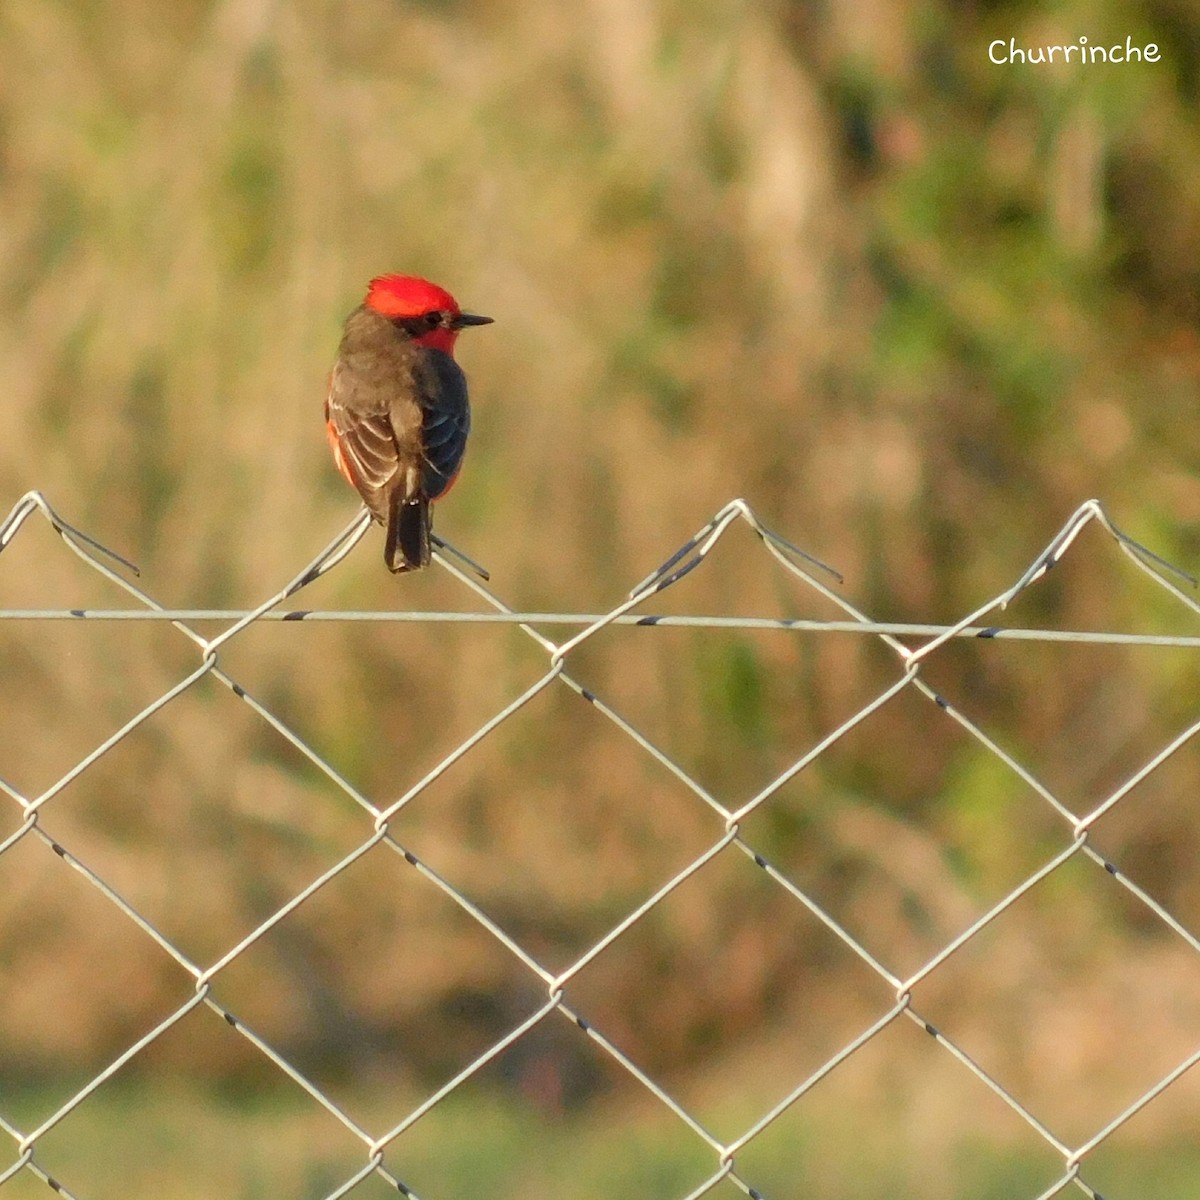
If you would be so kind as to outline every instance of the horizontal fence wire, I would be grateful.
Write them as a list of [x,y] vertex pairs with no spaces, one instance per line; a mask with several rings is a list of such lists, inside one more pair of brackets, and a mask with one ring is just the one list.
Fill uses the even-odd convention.
[[[1194,649],[1200,647],[1200,636],[997,626],[967,626],[899,622],[849,621],[687,614],[625,614],[607,621],[603,613],[382,610],[314,610],[294,609],[264,612],[253,618],[259,622],[374,623],[473,625],[529,625],[566,626],[584,629],[602,622],[616,626],[771,631],[830,634],[887,635],[898,637],[984,639]],[[250,617],[253,610],[195,609],[164,609],[160,611],[80,608],[72,609],[0,609],[0,621],[198,622],[231,623]]]
[[[343,560],[369,527],[369,514],[361,512],[317,558],[275,594],[248,610],[167,609],[142,588],[133,566],[63,520],[39,493],[29,493],[0,525],[0,552],[34,515],[46,520],[74,553],[131,598],[132,608],[0,609],[0,621],[167,622],[193,643],[197,664],[37,795],[26,795],[0,777],[0,794],[16,805],[17,827],[0,842],[0,860],[22,842],[39,845],[73,869],[126,920],[146,934],[192,981],[191,995],[33,1126],[18,1126],[0,1094],[0,1129],[9,1142],[7,1162],[0,1153],[0,1187],[15,1178],[37,1178],[60,1195],[89,1200],[44,1165],[38,1150],[83,1102],[198,1008],[210,1010],[343,1127],[361,1146],[361,1163],[326,1193],[328,1200],[348,1195],[373,1175],[405,1196],[418,1196],[397,1170],[403,1135],[534,1028],[564,1019],[618,1070],[636,1081],[708,1154],[708,1172],[685,1197],[692,1200],[731,1185],[750,1197],[765,1195],[744,1165],[744,1153],[769,1127],[865,1046],[898,1022],[912,1021],[984,1091],[998,1098],[1060,1161],[1058,1174],[1036,1200],[1072,1190],[1097,1197],[1086,1177],[1089,1156],[1200,1061],[1200,1050],[1185,1056],[1080,1143],[1068,1143],[1012,1089],[922,1013],[913,997],[916,988],[1039,884],[1075,861],[1094,866],[1123,889],[1130,901],[1186,949],[1200,957],[1200,937],[1090,845],[1090,829],[1140,782],[1200,732],[1200,720],[1185,728],[1086,813],[1075,811],[922,675],[923,664],[938,647],[959,638],[1197,648],[1200,637],[1009,627],[994,623],[1012,600],[1058,563],[1090,522],[1102,528],[1130,561],[1193,615],[1200,615],[1192,579],[1119,531],[1096,500],[1082,504],[1013,586],[950,625],[874,622],[836,591],[837,573],[765,527],[744,500],[732,500],[612,610],[598,613],[514,612],[493,590],[483,569],[440,540],[435,559],[481,610],[439,612],[318,611],[286,607],[295,595]],[[375,849],[394,854],[517,962],[542,993],[540,1004],[387,1128],[364,1128],[326,1089],[228,1007],[221,997],[223,977],[247,952],[305,903]],[[829,931],[885,988],[889,1006],[729,1140],[714,1134],[666,1083],[629,1057],[611,1034],[567,1001],[567,987],[580,972],[716,858],[729,853],[744,856],[775,888]],[[246,706],[361,812],[365,822],[361,841],[210,962],[195,961],[90,862],[83,847],[65,844],[50,828],[54,798],[156,713],[210,675]],[[391,826],[399,813],[541,693],[562,687],[583,698],[645,757],[664,768],[713,819],[709,844],[563,969],[552,970],[472,895],[400,841]],[[754,844],[744,827],[786,784],[902,691],[922,697],[1032,791],[1062,823],[1066,842],[916,969],[899,974]],[[249,626],[268,621],[515,625],[546,655],[543,672],[402,792],[384,802],[367,795],[221,665],[222,649]],[[873,637],[895,655],[895,679],[748,799],[731,807],[600,695],[584,687],[569,671],[572,652],[608,626],[789,631]],[[735,523],[750,527],[766,551],[805,588],[836,606],[844,619],[829,621],[756,617],[657,615],[646,611],[656,597],[706,561],[715,546]]]

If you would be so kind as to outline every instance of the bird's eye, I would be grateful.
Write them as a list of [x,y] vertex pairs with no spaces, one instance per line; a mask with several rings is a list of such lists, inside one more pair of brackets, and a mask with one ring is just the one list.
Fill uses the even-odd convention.
[[424,322],[429,329],[433,329],[439,327],[443,322],[444,314],[438,311],[434,311],[426,314],[424,318]]

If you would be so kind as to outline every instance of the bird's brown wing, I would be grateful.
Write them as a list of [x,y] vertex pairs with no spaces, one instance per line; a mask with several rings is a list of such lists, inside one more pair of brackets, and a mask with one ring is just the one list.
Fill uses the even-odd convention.
[[348,405],[346,381],[339,365],[332,372],[325,409],[327,428],[339,469],[360,493],[374,515],[386,523],[388,516],[388,493],[400,467],[400,457],[390,415],[386,412],[361,413]]

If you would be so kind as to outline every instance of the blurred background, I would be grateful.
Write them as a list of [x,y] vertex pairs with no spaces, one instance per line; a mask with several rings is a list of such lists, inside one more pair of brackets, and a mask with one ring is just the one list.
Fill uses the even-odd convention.
[[[1096,495],[1124,529],[1184,568],[1200,570],[1200,14],[1190,0],[1029,3],[740,0],[355,0],[6,0],[0,8],[0,512],[36,488],[69,520],[140,565],[145,588],[167,606],[252,606],[284,583],[352,516],[358,502],[330,463],[320,412],[342,321],[377,272],[425,273],[497,323],[459,341],[476,417],[463,480],[437,514],[437,530],[490,568],[496,592],[517,609],[604,612],[733,496],[845,575],[844,595],[877,620],[954,621],[1011,584],[1081,501]],[[147,723],[44,807],[43,824],[199,963],[212,962],[364,837],[362,817],[298,754],[220,686],[207,680]],[[368,856],[221,975],[220,999],[371,1129],[385,1130],[539,1004],[529,972],[393,855]],[[541,961],[561,970],[721,833],[710,813],[585,703],[557,687],[539,697],[397,818],[396,833]],[[733,1138],[892,1003],[876,978],[763,874],[722,856],[572,982],[570,1002],[720,1135]],[[801,774],[748,822],[746,836],[898,972],[913,971],[1070,838],[1064,821],[941,713],[906,692]],[[1070,1145],[1088,1137],[1196,1048],[1200,968],[1189,946],[1102,873],[1075,863],[927,981],[917,1003]],[[141,1055],[43,1142],[38,1157],[82,1197],[325,1196],[362,1161],[359,1143],[204,1009]],[[682,1195],[713,1168],[692,1134],[565,1022],[542,1025],[393,1146],[388,1162],[422,1197]],[[256,625],[223,652],[222,665],[375,801],[387,804],[544,671],[546,658],[518,631],[485,626]],[[893,657],[862,639],[729,631],[609,630],[572,656],[571,669],[732,807],[743,802],[897,677]],[[771,1195],[1034,1196],[1062,1167],[1021,1120],[904,1021],[748,1147],[746,1176]],[[29,837],[0,859],[0,1115],[29,1129],[188,996],[186,974],[85,882]],[[1187,651],[986,642],[945,647],[927,676],[1078,813],[1092,809],[1195,718],[1200,665]],[[0,779],[33,797],[197,664],[193,646],[169,627],[5,622],[0,629]],[[1200,920],[1195,794],[1200,758],[1189,742],[1097,825],[1093,843],[1191,930]],[[1014,624],[1194,634],[1194,620],[1090,530],[1060,569],[1011,609]],[[1189,1076],[1097,1152],[1088,1177],[1109,1196],[1183,1195],[1195,1175],[1200,1083]],[[735,529],[706,566],[654,603],[667,612],[835,617]],[[472,609],[477,602],[442,571],[389,577],[376,529],[348,561],[303,594],[307,608]],[[33,521],[0,559],[0,608],[120,606],[123,599]],[[1159,45],[1158,64],[998,67],[986,47],[1079,42]],[[0,838],[20,825],[11,802],[0,807]],[[45,1194],[24,1174],[5,1193]]]

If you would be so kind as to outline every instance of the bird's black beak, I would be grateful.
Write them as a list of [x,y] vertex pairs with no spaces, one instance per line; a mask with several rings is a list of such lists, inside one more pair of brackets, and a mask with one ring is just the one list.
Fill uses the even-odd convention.
[[463,312],[452,318],[450,325],[451,328],[456,330],[469,326],[478,326],[493,323],[494,319],[489,317]]

